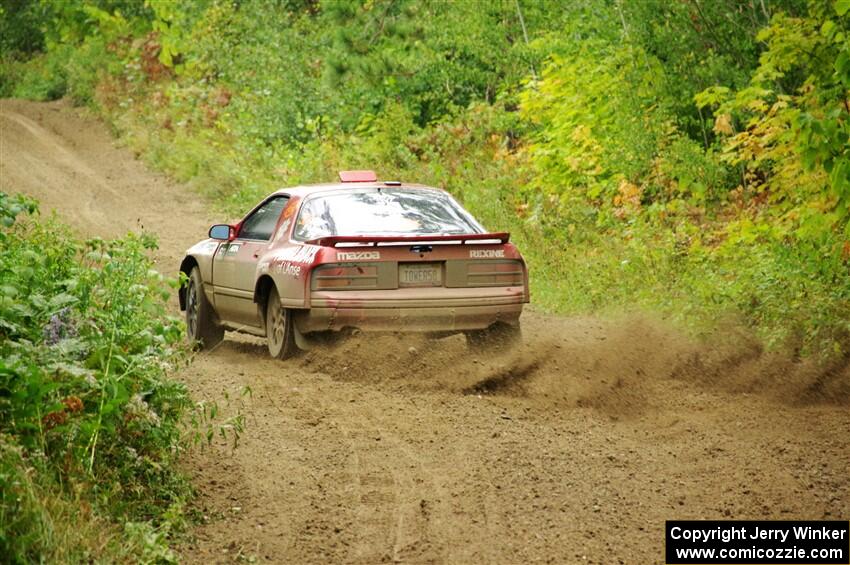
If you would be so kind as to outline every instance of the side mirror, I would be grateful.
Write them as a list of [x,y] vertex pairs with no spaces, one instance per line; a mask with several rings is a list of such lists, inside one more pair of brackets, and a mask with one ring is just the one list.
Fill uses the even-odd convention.
[[209,231],[209,237],[213,239],[225,241],[229,241],[235,238],[235,231],[233,227],[227,224],[216,224],[211,227]]

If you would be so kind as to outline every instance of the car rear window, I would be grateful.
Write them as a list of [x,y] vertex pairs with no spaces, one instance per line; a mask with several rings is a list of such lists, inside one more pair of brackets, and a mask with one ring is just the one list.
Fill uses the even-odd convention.
[[348,192],[341,192],[317,195],[304,202],[299,213],[294,234],[296,239],[309,240],[322,237],[367,235],[378,236],[412,235],[465,234],[484,233],[482,226],[449,195],[439,190],[374,188]]

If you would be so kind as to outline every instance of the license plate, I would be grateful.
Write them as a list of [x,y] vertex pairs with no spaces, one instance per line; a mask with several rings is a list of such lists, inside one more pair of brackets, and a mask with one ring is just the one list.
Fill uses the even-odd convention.
[[442,283],[442,269],[440,263],[412,263],[399,265],[399,284],[405,286],[440,286]]

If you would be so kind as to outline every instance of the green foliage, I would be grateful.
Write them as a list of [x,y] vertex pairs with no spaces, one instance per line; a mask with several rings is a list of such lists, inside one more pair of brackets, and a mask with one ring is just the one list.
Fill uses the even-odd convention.
[[67,47],[57,48],[48,55],[40,55],[29,61],[24,72],[19,68],[15,70],[16,63],[11,60],[4,61],[5,73],[17,75],[15,82],[4,88],[12,96],[42,101],[53,100],[63,97],[67,91],[67,74],[64,67],[74,51]]
[[[43,35],[43,41],[48,50],[57,45],[78,45],[93,36],[105,36],[112,40],[127,32],[140,33],[149,28],[147,21],[151,16],[151,12],[145,4],[136,0],[88,0],[84,2],[56,2],[49,0],[38,0],[41,14],[39,18]],[[128,29],[126,24],[119,23],[128,19],[137,24]]]
[[89,105],[94,103],[96,89],[103,76],[110,72],[114,72],[121,67],[120,63],[113,54],[109,53],[104,38],[93,38],[87,41],[76,50],[74,56],[67,61],[64,70],[67,75],[67,94],[74,103],[81,105]]
[[649,307],[697,326],[733,315],[774,341],[813,351],[847,351],[847,265],[850,258],[848,128],[850,68],[847,1],[807,2],[803,0],[676,2],[659,0],[576,3],[568,0],[471,2],[261,0],[133,3],[100,1],[51,6],[39,20],[51,22],[42,41],[48,53],[22,64],[3,56],[0,90],[43,99],[71,93],[77,101],[95,106],[148,162],[214,196],[228,214],[241,214],[260,196],[281,185],[330,180],[340,168],[374,168],[383,176],[427,182],[451,190],[492,229],[510,229],[530,262],[534,301],[550,310],[577,312]]
[[34,202],[0,193],[0,338],[0,443],[3,451],[0,475],[18,497],[3,496],[0,527],[0,552],[14,561],[40,560],[66,550],[50,541],[57,522],[48,508],[38,508],[41,490],[81,498],[105,516],[144,522],[161,516],[188,495],[187,485],[171,465],[181,440],[180,420],[191,404],[184,386],[166,375],[183,356],[182,323],[166,314],[165,302],[173,290],[153,268],[147,253],[156,245],[151,237],[129,235],[121,240],[79,242],[54,221],[45,223],[28,214],[35,211]]
[[[216,4],[201,17],[191,32],[192,46],[186,61],[193,66],[188,73],[203,80],[218,76],[222,89],[212,101],[212,110],[220,113],[220,125],[244,137],[270,146],[280,142],[305,141],[315,135],[321,135],[326,114],[332,110],[322,91],[322,65],[319,54],[327,42],[327,37],[319,32],[319,22],[285,9],[269,9],[263,1],[247,1],[237,6],[225,3]],[[263,12],[266,16],[258,19],[257,12]]]
[[175,0],[145,0],[144,5],[153,11],[153,16],[151,24],[152,30],[156,35],[160,46],[158,57],[161,63],[168,67],[175,67],[179,73],[186,67],[184,54],[189,47],[192,38],[189,34],[194,22],[206,9],[209,3],[203,0],[197,0],[191,3],[179,2]]
[[0,509],[2,509],[2,529],[0,529],[0,548],[10,561],[32,561],[37,559],[39,555],[46,553],[46,539],[49,535],[49,524],[45,509],[39,504],[39,500],[20,449],[4,437],[0,439]]
[[[647,59],[645,52],[627,47],[612,47],[604,43],[584,42],[575,52],[563,56],[555,55],[543,71],[540,81],[531,82],[521,97],[523,117],[538,126],[527,149],[529,158],[540,174],[531,188],[535,194],[564,197],[566,205],[570,204],[573,196],[580,196],[592,202],[612,201],[622,181],[637,182],[648,174],[657,150],[658,143],[667,126],[663,116],[656,109],[651,109],[653,93],[648,87],[662,72],[658,65]],[[621,84],[631,84],[634,88],[622,89]]]
[[44,38],[39,28],[44,20],[44,4],[37,2],[22,2],[18,0],[1,0],[0,5],[0,52],[29,54],[41,50],[44,46]]
[[[13,225],[17,217],[23,213],[32,214],[37,211],[38,207],[36,202],[22,194],[9,195],[0,191],[0,223],[4,227],[9,227]],[[6,236],[4,232],[0,232],[0,239],[4,239]]]
[[0,54],[0,97],[11,97],[18,84],[20,83],[25,72],[25,64],[9,54]]
[[773,205],[758,211],[763,220],[777,223],[801,239],[820,239],[836,228],[850,235],[850,112],[847,93],[850,86],[850,40],[847,35],[849,17],[837,14],[840,7],[836,2],[835,10],[814,8],[806,17],[793,17],[778,13],[758,36],[767,45],[749,85],[735,92],[725,89],[709,89],[696,97],[701,106],[716,106],[720,117],[716,129],[726,136],[723,155],[726,161],[744,169],[740,191],[746,195],[761,195]]
[[116,74],[122,67],[120,60],[108,49],[106,41],[103,37],[97,36],[88,39],[76,49],[66,45],[58,45],[45,54],[39,55],[29,61],[25,66],[11,58],[0,63],[0,92],[16,97],[45,101],[58,99],[68,95],[77,104],[93,104],[95,100],[95,91],[102,78],[111,72]]
[[[404,100],[418,125],[423,126],[476,100],[493,101],[504,85],[518,82],[528,71],[533,58],[524,42],[516,4],[512,1],[478,3],[474,2],[446,3],[381,0],[377,2],[327,2],[323,4],[329,21],[336,29],[334,43],[330,51],[326,74],[332,84],[339,85],[348,99],[371,112],[380,112],[387,100]],[[536,19],[539,10],[531,10],[529,24],[553,26],[565,16],[563,12],[546,22]],[[357,116],[343,116],[342,123],[353,123]]]
[[630,39],[643,47],[649,55],[663,62],[665,73],[663,80],[655,85],[659,98],[659,104],[675,118],[676,126],[692,138],[707,146],[713,139],[709,117],[692,103],[694,95],[711,86],[720,85],[735,89],[745,86],[758,62],[761,45],[756,33],[769,23],[772,13],[802,14],[806,9],[806,0],[782,0],[743,2],[736,0],[715,0],[711,2],[671,2],[663,0],[645,0],[640,2],[622,2],[622,22]]

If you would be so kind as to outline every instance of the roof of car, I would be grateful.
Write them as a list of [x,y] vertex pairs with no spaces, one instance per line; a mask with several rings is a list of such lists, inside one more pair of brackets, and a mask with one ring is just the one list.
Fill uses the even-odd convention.
[[443,191],[442,189],[415,183],[400,183],[396,181],[379,181],[375,182],[341,182],[306,185],[301,185],[277,190],[274,194],[284,194],[302,197],[319,192],[332,191],[341,191],[368,188],[380,188],[385,189],[390,188],[394,189],[405,188],[428,189],[432,190]]

